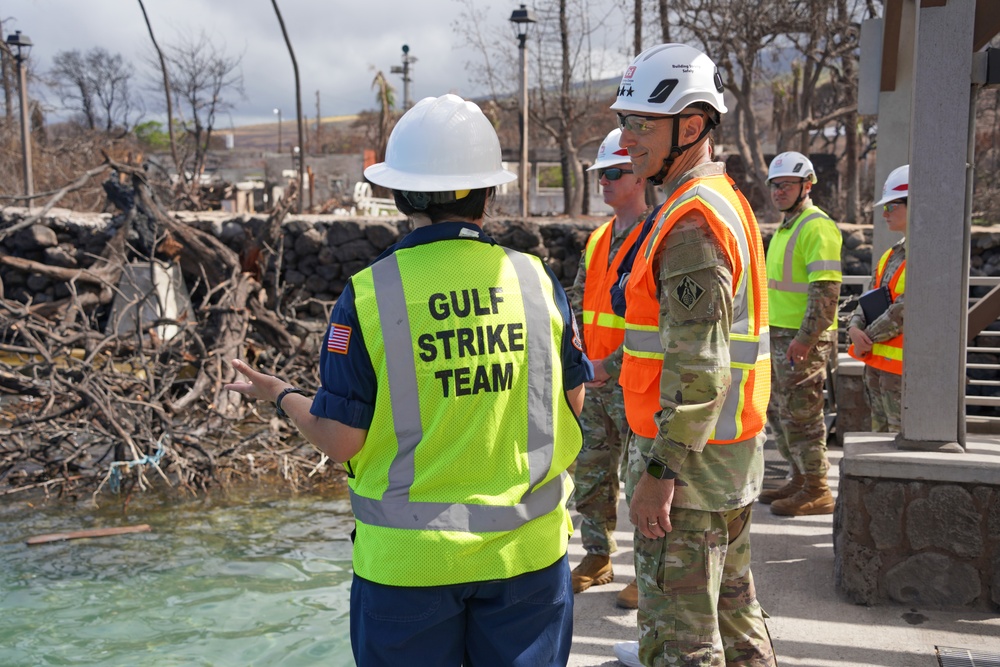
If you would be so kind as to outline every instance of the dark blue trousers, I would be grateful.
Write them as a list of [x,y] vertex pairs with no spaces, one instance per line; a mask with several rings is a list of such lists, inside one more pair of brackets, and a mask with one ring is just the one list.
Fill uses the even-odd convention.
[[378,584],[355,575],[352,584],[350,618],[352,648],[358,667],[530,667],[565,666],[568,660],[572,638],[573,600],[568,560],[565,556],[547,568],[509,579],[432,587],[397,587]]

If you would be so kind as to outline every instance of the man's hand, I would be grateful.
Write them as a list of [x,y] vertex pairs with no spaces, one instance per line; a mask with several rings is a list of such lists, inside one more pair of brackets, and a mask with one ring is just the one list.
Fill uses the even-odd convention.
[[786,359],[792,366],[805,360],[809,353],[811,347],[802,343],[795,339],[793,339],[790,344],[786,355]]
[[629,518],[643,536],[652,539],[657,539],[665,537],[666,533],[671,532],[670,513],[675,486],[675,479],[658,479],[644,472],[641,476],[634,490],[629,508]]
[[861,357],[868,355],[872,350],[873,342],[866,332],[856,326],[849,328],[847,332],[855,348],[855,352]]
[[594,371],[594,380],[586,384],[586,386],[592,388],[603,386],[611,377],[604,367],[604,359],[599,359],[597,360],[591,360]]

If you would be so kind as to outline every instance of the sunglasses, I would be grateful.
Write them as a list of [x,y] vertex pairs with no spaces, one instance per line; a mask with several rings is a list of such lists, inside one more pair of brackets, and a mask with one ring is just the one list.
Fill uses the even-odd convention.
[[638,114],[623,114],[619,112],[617,115],[619,128],[624,131],[628,131],[637,134],[644,134],[653,131],[656,126],[656,121],[672,118],[680,119],[692,117],[698,115],[693,113],[685,114],[677,114],[670,116],[646,116]]
[[795,186],[800,186],[803,182],[801,179],[800,181],[784,182],[780,183],[776,182],[769,182],[769,188],[773,191],[777,191],[786,192],[790,190]]
[[625,174],[631,174],[634,172],[630,170],[624,170],[620,168],[608,168],[604,169],[597,169],[599,178],[605,178],[609,181],[617,181]]
[[883,205],[884,212],[891,213],[895,211],[896,209],[901,207],[906,206],[906,202],[890,202]]

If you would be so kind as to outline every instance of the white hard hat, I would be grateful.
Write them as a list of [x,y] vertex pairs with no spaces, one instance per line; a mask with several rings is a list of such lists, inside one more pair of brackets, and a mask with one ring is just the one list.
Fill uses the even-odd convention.
[[908,197],[908,165],[903,165],[890,172],[883,186],[882,197],[879,201],[875,202],[874,206],[879,206],[894,200],[904,199]]
[[626,149],[620,146],[621,129],[616,128],[609,133],[600,145],[595,163],[586,171],[591,171],[626,164],[631,164],[631,159]]
[[813,184],[818,182],[812,162],[803,154],[793,151],[787,151],[779,154],[771,161],[768,172],[767,182],[770,183],[774,178],[787,176],[807,179]]
[[690,105],[700,102],[707,103],[720,113],[728,112],[723,100],[723,84],[716,65],[707,55],[692,47],[682,44],[672,43],[652,47],[639,54],[625,71],[615,102],[610,108],[617,111],[647,114],[676,115]]
[[514,181],[518,177],[502,167],[500,142],[492,125],[477,105],[452,94],[422,99],[402,116],[393,130],[387,144],[385,161],[368,167],[363,173],[371,182],[391,189],[415,192],[442,192],[486,188]]

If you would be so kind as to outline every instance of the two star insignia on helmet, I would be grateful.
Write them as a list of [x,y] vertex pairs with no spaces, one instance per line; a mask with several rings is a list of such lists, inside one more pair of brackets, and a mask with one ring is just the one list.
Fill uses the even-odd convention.
[[630,86],[627,90],[623,85],[618,91],[618,98],[623,96],[628,97],[633,97],[634,89]]
[[684,307],[690,311],[706,291],[695,281],[688,276],[685,276],[675,289],[674,296]]

